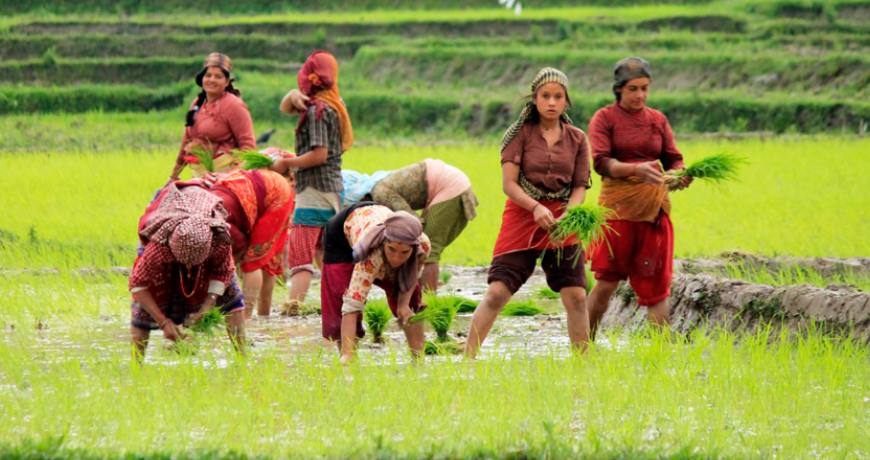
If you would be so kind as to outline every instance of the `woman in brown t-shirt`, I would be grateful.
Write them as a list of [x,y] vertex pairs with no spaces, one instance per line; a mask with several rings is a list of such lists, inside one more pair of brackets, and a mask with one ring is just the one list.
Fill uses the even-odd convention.
[[177,180],[180,173],[187,164],[191,164],[195,174],[201,176],[206,172],[193,154],[196,148],[211,152],[216,172],[227,172],[238,167],[239,163],[230,153],[234,150],[254,150],[256,146],[251,116],[240,96],[240,92],[234,88],[231,76],[232,64],[228,56],[218,53],[210,53],[204,61],[202,70],[196,75],[195,81],[202,89],[187,114],[185,130],[181,146],[170,179]]
[[501,158],[503,177],[503,189],[507,197],[501,229],[494,249],[494,257],[489,269],[487,292],[474,313],[465,351],[467,356],[474,357],[502,308],[531,275],[540,256],[549,288],[559,292],[567,313],[569,337],[575,349],[584,349],[588,339],[589,324],[585,304],[586,285],[582,249],[574,238],[563,241],[550,241],[549,229],[565,211],[566,207],[582,203],[590,183],[589,148],[584,132],[572,124],[565,112],[570,103],[567,92],[568,80],[564,73],[554,68],[543,68],[531,84],[532,95],[517,121],[509,127],[502,142]]

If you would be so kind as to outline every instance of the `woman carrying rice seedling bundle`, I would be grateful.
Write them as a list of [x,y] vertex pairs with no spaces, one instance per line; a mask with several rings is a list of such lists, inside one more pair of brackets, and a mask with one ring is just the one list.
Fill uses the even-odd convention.
[[[631,57],[619,61],[614,68],[613,91],[617,102],[597,111],[590,121],[589,133],[595,170],[603,177],[599,204],[613,211],[614,217],[608,219],[603,241],[590,248],[592,270],[595,274],[596,283],[589,296],[588,307],[593,338],[598,325],[608,306],[609,300],[621,280],[628,279],[637,296],[638,304],[647,308],[647,316],[654,324],[668,324],[669,310],[667,299],[670,291],[673,257],[673,228],[669,218],[670,204],[664,170],[675,177],[685,167],[682,155],[676,147],[672,130],[664,114],[645,105],[652,77],[650,65],[643,59]],[[691,184],[691,177],[683,177],[669,188],[677,191]]]
[[[294,192],[287,178],[271,170],[259,169],[247,171],[238,170],[214,176],[214,182],[202,181],[202,185],[220,199],[228,213],[234,258],[241,269],[244,292],[247,302],[246,315],[249,319],[255,310],[260,317],[269,316],[271,307],[271,288],[275,277],[284,273],[283,258],[288,238],[288,227],[294,204]],[[262,289],[264,284],[268,285],[267,290]]]
[[341,170],[343,153],[351,147],[354,139],[351,120],[339,92],[338,83],[338,63],[333,55],[324,51],[317,51],[308,57],[297,75],[298,91],[292,91],[281,101],[280,111],[290,114],[299,114],[299,121],[296,128],[296,158],[283,158],[275,162],[272,169],[282,174],[289,170],[296,170],[296,200],[291,229],[289,255],[290,279],[290,303],[297,306],[304,301],[314,272],[315,264],[319,265],[322,258],[322,248],[321,243],[324,224],[340,210],[340,194],[343,189]]
[[585,275],[582,262],[582,249],[574,237],[559,240],[551,237],[549,232],[566,208],[581,204],[590,183],[589,151],[585,133],[573,125],[565,112],[570,105],[567,76],[557,69],[544,68],[535,77],[531,86],[532,93],[518,120],[508,128],[502,141],[501,156],[504,192],[507,196],[501,228],[494,250],[494,255],[488,274],[486,294],[474,312],[465,351],[468,357],[474,357],[498,315],[514,294],[531,275],[540,256],[549,288],[559,293],[567,313],[568,331],[573,348],[584,350],[588,339],[588,318],[585,306]]
[[[178,180],[179,175],[186,165],[190,164],[196,176],[202,176],[208,172],[226,172],[238,167],[239,163],[232,153],[235,150],[253,150],[256,146],[252,120],[248,109],[241,98],[241,93],[233,87],[232,62],[228,56],[217,52],[207,55],[201,70],[195,77],[195,83],[203,89],[191,105],[186,117],[185,130],[180,150],[174,167],[170,175],[170,180]],[[207,168],[202,160],[204,154],[211,164],[212,168]]]
[[129,278],[129,287],[133,300],[131,307],[131,337],[138,359],[142,359],[152,330],[161,329],[165,338],[174,341],[185,338],[178,325],[195,323],[213,308],[220,308],[227,317],[227,331],[234,346],[241,351],[244,346],[244,305],[241,291],[236,283],[227,213],[219,198],[198,187],[179,188],[171,182],[147,208],[139,223],[140,249]]
[[423,323],[410,323],[411,316],[421,309],[421,287],[418,279],[431,246],[418,217],[403,211],[395,212],[386,207],[369,202],[360,202],[342,211],[328,222],[324,231],[324,264],[322,269],[321,292],[322,332],[324,339],[336,341],[343,363],[352,359],[357,340],[365,335],[360,322],[372,285],[379,286],[385,291],[389,307],[403,329],[413,355],[418,356],[423,353],[424,342]]

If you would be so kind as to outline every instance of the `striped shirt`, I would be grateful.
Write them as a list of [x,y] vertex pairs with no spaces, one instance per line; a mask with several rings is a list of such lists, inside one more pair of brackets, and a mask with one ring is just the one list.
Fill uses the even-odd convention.
[[337,114],[332,108],[327,106],[323,111],[319,120],[315,115],[317,107],[312,104],[305,113],[306,121],[297,132],[295,146],[297,154],[301,156],[308,154],[316,147],[326,147],[328,152],[326,162],[320,165],[300,170],[296,172],[296,189],[300,192],[310,186],[322,192],[342,192],[343,186],[341,171],[342,159],[342,150],[340,126]]
[[609,164],[613,159],[629,163],[660,160],[665,170],[684,168],[683,158],[675,143],[673,132],[665,115],[660,111],[646,107],[638,111],[628,111],[615,103],[600,109],[593,115],[589,125],[589,134],[595,171],[602,176],[609,176]]

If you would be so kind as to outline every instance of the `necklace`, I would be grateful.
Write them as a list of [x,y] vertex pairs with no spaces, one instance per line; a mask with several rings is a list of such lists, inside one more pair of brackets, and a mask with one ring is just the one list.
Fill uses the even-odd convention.
[[179,265],[179,280],[181,291],[184,297],[189,298],[193,296],[196,292],[201,277],[202,271],[201,266],[196,266],[196,276],[194,282],[193,288],[188,292],[185,288],[185,283],[184,281],[185,277],[182,271],[182,267]]

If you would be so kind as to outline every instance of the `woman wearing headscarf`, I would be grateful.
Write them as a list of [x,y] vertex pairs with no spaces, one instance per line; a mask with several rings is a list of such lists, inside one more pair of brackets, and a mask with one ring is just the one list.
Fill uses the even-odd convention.
[[200,71],[195,78],[196,84],[202,88],[186,115],[185,130],[175,165],[170,176],[170,180],[177,180],[185,165],[190,164],[196,176],[202,176],[207,172],[194,154],[198,149],[211,154],[216,172],[225,172],[238,167],[238,162],[231,152],[235,150],[254,150],[256,146],[252,120],[247,107],[240,97],[241,93],[233,87],[232,62],[228,56],[215,52],[207,56]]
[[[351,120],[339,92],[338,79],[338,63],[333,55],[324,51],[317,51],[308,57],[297,75],[298,88],[307,99],[305,110],[300,115],[296,130],[296,152],[298,156],[294,158],[285,158],[275,161],[272,168],[282,174],[290,170],[296,170],[296,199],[291,231],[291,241],[288,253],[290,272],[290,301],[299,303],[304,300],[313,274],[315,261],[320,261],[322,249],[320,245],[324,224],[340,210],[340,194],[343,189],[341,172],[342,154],[352,146],[354,138]],[[291,102],[292,98],[290,94],[281,102],[281,110],[286,113],[297,113]]]
[[162,190],[146,210],[139,223],[140,251],[129,277],[129,288],[133,298],[131,309],[131,331],[132,341],[140,358],[144,355],[151,330],[161,329],[166,338],[174,342],[184,337],[178,325],[194,323],[212,308],[219,308],[227,315],[227,330],[233,345],[241,350],[244,346],[244,305],[241,291],[235,281],[230,234],[226,211],[219,198],[198,187],[187,187],[180,189],[171,183]]
[[240,265],[245,297],[247,301],[246,316],[251,317],[255,309],[261,317],[270,315],[271,303],[268,298],[261,299],[264,278],[283,274],[281,259],[288,236],[287,230],[294,203],[293,189],[286,178],[271,170],[259,169],[248,171],[238,170],[214,176],[214,182],[200,182],[214,195],[220,199],[228,214],[227,219],[234,258]]
[[[664,181],[665,171],[684,169],[683,158],[675,143],[673,132],[665,115],[659,111],[645,106],[652,78],[650,64],[641,58],[631,57],[620,60],[615,66],[613,90],[617,102],[596,111],[590,122],[589,130],[595,169],[602,177],[602,190],[598,201],[615,212],[616,218],[608,221],[609,228],[605,234],[605,241],[591,248],[591,269],[595,273],[596,283],[589,296],[589,315],[593,336],[619,281],[628,279],[637,296],[638,304],[647,308],[647,316],[654,324],[668,324],[669,306],[667,301],[670,291],[674,239],[667,185]],[[685,188],[690,184],[691,178],[685,177],[673,189]]]
[[416,357],[423,352],[424,340],[422,323],[409,323],[410,317],[421,308],[421,291],[418,279],[424,262],[430,251],[430,243],[418,218],[404,211],[395,212],[386,207],[363,201],[342,211],[327,223],[324,234],[324,264],[322,269],[321,290],[322,334],[327,340],[338,341],[342,361],[346,362],[352,358],[357,339],[365,335],[360,322],[372,284],[384,289],[391,310],[404,330],[410,349]]
[[506,131],[500,148],[504,191],[507,196],[501,228],[495,245],[493,258],[488,273],[486,294],[474,312],[465,351],[467,357],[474,357],[485,339],[502,308],[531,275],[539,258],[549,287],[559,293],[567,314],[568,334],[573,348],[584,350],[588,339],[588,318],[585,306],[586,281],[583,266],[583,250],[573,237],[560,242],[551,240],[549,230],[568,207],[582,203],[590,183],[589,152],[585,133],[571,123],[566,111],[570,104],[568,93],[568,80],[564,73],[554,68],[545,68],[538,72],[531,85],[531,94],[518,119]]

